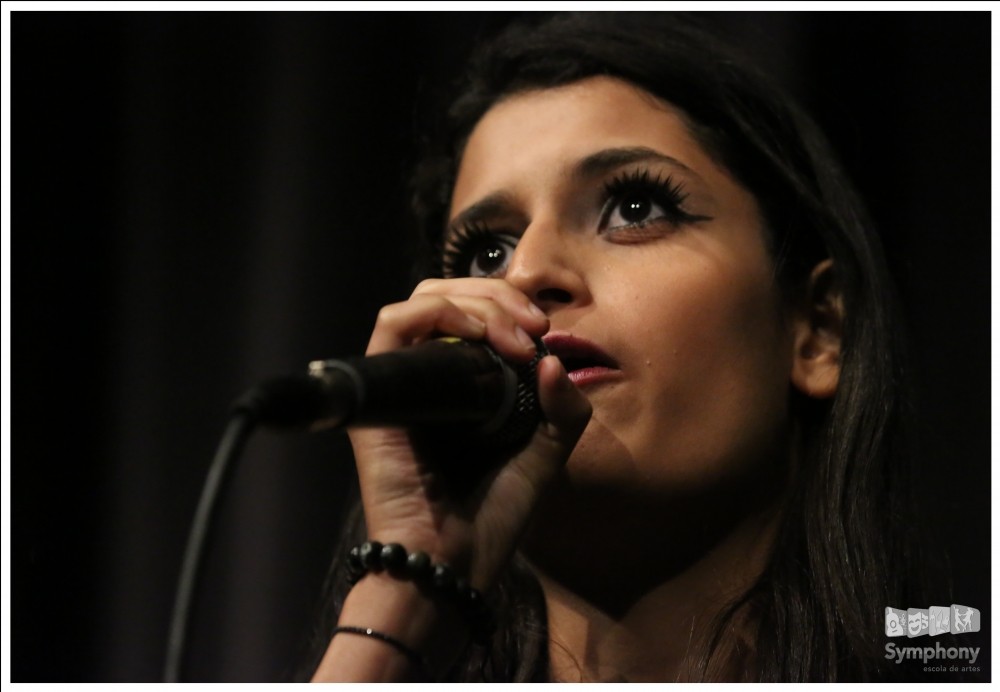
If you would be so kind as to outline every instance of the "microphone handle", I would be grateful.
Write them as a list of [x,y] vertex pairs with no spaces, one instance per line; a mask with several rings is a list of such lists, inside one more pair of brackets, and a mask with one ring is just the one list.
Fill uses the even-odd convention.
[[515,407],[520,389],[517,373],[485,345],[444,338],[373,356],[314,361],[309,364],[309,373],[283,376],[260,383],[235,402],[233,411],[250,417],[255,423],[278,427],[306,427],[312,431],[356,425],[380,425],[410,427],[460,426],[480,434],[490,434],[503,425]]
[[464,464],[467,456],[501,460],[525,445],[542,417],[537,394],[536,365],[548,352],[539,339],[535,358],[529,363],[513,365],[505,362],[484,344],[444,338],[369,357],[311,362],[310,373],[280,377],[257,385],[234,403],[233,412],[259,424],[281,427],[305,427],[312,431],[349,426],[380,425],[410,428],[422,449],[445,464]]
[[445,425],[472,426],[478,434],[490,434],[502,425],[514,406],[518,382],[517,373],[487,346],[450,338],[431,341],[374,356],[312,362],[309,366],[309,375],[322,383],[326,405],[322,415],[309,428],[315,430],[348,426],[380,425],[414,427]]

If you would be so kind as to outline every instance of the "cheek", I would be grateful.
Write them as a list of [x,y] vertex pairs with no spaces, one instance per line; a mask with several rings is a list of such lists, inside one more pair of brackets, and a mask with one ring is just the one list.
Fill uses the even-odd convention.
[[729,389],[766,388],[782,379],[782,387],[786,384],[790,361],[786,352],[790,343],[782,322],[777,293],[767,277],[759,272],[742,272],[728,263],[697,268],[679,275],[667,290],[673,299],[666,303],[664,335],[673,346],[668,352],[675,357],[666,374],[674,373],[688,381],[697,380],[722,388],[718,395]]
[[634,398],[627,398],[615,427],[625,435],[626,445],[640,458],[652,458],[659,473],[667,473],[672,480],[695,486],[744,473],[762,458],[773,454],[785,431],[790,344],[781,323],[777,295],[764,266],[756,270],[727,261],[681,262],[677,270],[665,273],[658,284],[645,283],[647,300],[629,313],[637,343],[645,344],[645,361],[638,364],[644,375]]

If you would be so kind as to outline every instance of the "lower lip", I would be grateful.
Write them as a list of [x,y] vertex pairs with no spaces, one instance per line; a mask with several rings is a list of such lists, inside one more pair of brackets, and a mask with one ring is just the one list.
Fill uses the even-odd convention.
[[578,387],[608,381],[616,378],[620,374],[620,370],[600,366],[595,367],[589,367],[571,371],[568,373],[568,377],[574,385]]

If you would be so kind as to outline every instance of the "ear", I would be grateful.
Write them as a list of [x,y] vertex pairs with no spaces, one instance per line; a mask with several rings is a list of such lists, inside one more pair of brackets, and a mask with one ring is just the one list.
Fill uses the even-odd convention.
[[836,277],[832,260],[827,259],[817,265],[811,273],[803,302],[796,311],[792,322],[793,358],[791,374],[792,384],[806,396],[821,399],[830,398],[836,393],[840,372],[840,359],[844,314],[843,299]]

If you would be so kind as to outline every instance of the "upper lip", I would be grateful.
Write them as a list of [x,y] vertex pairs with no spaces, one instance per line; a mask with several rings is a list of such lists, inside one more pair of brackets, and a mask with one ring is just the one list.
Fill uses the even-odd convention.
[[551,333],[543,337],[543,341],[549,352],[559,358],[567,372],[578,370],[589,367],[604,367],[618,369],[618,365],[616,361],[595,344],[585,339],[565,333]]

